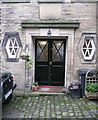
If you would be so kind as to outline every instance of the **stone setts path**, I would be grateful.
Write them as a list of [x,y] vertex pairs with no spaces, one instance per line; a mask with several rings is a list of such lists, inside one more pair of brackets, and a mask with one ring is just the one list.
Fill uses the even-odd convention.
[[96,120],[98,119],[98,103],[96,101],[92,101],[85,98],[75,99],[70,98],[70,96],[62,95],[40,95],[38,96],[27,97],[19,96],[14,96],[12,101],[8,104],[4,104],[2,110],[3,114],[3,118],[45,118],[56,118],[60,119],[65,118],[83,118],[81,119],[87,118],[93,120],[93,119]]

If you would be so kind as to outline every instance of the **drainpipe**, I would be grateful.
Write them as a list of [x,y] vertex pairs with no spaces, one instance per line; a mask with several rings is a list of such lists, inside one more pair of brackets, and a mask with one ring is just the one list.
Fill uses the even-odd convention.
[[96,68],[98,71],[98,1],[96,4],[96,39],[97,37],[96,44],[97,42],[96,49]]

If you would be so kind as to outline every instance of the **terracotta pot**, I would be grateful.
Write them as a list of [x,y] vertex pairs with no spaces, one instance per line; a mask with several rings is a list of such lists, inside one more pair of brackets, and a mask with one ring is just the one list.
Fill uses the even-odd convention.
[[37,87],[34,87],[33,90],[34,92],[38,90]]

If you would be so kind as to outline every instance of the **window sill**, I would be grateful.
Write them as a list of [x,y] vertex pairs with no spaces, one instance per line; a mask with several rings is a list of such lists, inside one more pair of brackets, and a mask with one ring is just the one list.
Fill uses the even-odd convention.
[[2,0],[2,3],[30,3],[30,0]]
[[65,1],[63,0],[38,0],[38,3],[63,3]]

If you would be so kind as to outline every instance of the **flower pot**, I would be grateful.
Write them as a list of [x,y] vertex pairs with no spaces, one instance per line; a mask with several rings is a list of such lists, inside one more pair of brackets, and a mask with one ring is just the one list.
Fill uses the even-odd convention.
[[36,86],[32,88],[33,92],[39,91],[38,90],[38,86]]
[[23,60],[28,60],[29,56],[22,55],[19,57]]
[[89,92],[85,90],[85,94],[86,98],[91,99],[98,99],[98,92]]

